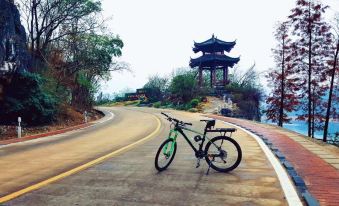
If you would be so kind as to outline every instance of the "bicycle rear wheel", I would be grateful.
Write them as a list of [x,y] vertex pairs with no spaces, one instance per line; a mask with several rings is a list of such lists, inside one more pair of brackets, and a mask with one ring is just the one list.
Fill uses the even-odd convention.
[[217,171],[222,172],[228,172],[235,169],[240,163],[242,158],[242,152],[240,147],[238,143],[233,139],[229,137],[223,136],[217,136],[212,139],[206,144],[205,151],[206,156],[205,159],[208,165],[209,165],[214,169]]
[[157,152],[155,159],[155,168],[160,172],[166,169],[170,165],[174,158],[176,152],[177,146],[176,142],[172,139],[167,139],[162,143]]

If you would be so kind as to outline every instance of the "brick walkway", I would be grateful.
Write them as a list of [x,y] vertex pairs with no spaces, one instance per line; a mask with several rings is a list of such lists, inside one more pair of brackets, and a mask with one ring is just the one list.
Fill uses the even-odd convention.
[[291,163],[299,175],[303,178],[310,193],[318,200],[321,205],[328,205],[339,206],[339,172],[338,168],[339,162],[339,153],[335,151],[328,151],[322,148],[323,146],[320,145],[308,140],[301,135],[297,135],[293,132],[289,132],[286,130],[265,124],[256,123],[251,121],[237,119],[212,115],[207,116],[235,124],[251,130],[258,134],[262,135],[266,138],[285,155],[286,159]]

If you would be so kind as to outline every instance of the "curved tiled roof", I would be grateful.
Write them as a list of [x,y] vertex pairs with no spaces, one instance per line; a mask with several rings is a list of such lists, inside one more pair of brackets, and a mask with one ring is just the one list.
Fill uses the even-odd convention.
[[235,58],[227,56],[227,55],[210,54],[206,54],[202,56],[195,59],[192,59],[191,57],[190,63],[190,67],[210,67],[219,66],[232,67],[240,61],[240,59],[239,57]]
[[213,35],[212,34],[212,38],[200,43],[194,42],[194,46],[193,51],[196,53],[200,51],[205,52],[213,53],[214,52],[221,52],[225,51],[230,52],[231,49],[235,46],[236,42],[237,41],[229,42],[223,41],[217,38]]

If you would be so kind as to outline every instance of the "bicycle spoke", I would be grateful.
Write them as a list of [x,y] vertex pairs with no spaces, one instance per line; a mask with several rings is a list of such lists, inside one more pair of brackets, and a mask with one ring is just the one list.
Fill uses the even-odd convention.
[[214,141],[212,140],[211,144],[212,144],[207,153],[208,157],[208,159],[211,163],[211,167],[218,170],[227,171],[230,169],[232,170],[234,166],[236,167],[241,159],[237,158],[239,157],[238,149],[232,140],[227,138],[228,137],[217,137]]
[[224,161],[224,159],[220,157],[220,158],[223,162],[224,163],[226,164],[227,163],[225,159]]
[[221,149],[224,139],[223,141],[223,138],[219,147],[219,151]]

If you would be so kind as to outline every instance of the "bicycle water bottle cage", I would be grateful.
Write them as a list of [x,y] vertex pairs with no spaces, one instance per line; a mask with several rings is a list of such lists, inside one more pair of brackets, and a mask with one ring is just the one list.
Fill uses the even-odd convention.
[[205,129],[205,130],[209,130],[213,128],[215,125],[215,120],[211,120],[207,121],[207,123]]

